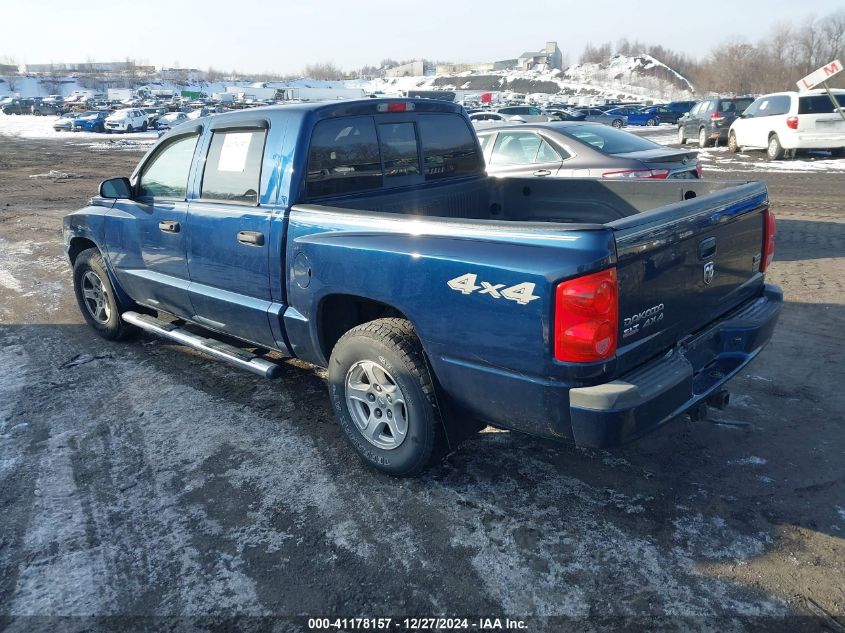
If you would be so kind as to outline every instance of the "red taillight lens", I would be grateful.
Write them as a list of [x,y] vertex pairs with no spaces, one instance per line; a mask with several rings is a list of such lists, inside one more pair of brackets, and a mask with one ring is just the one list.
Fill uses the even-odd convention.
[[776,218],[770,209],[766,209],[763,213],[764,228],[763,241],[759,271],[764,272],[767,270],[774,258],[775,244],[774,238],[776,230]]
[[798,129],[799,120],[797,116],[791,116],[786,118],[786,123],[788,128],[796,130]]
[[396,101],[392,102],[382,103],[377,106],[377,110],[380,112],[400,112],[413,111],[415,108],[413,103],[405,102]]
[[721,120],[725,118],[723,113],[719,112],[712,112],[710,116],[711,120]]
[[567,362],[598,362],[612,357],[616,353],[618,321],[618,290],[616,269],[612,268],[601,272],[587,275],[562,282],[556,287],[556,296],[554,322],[554,352],[556,360]]
[[615,179],[665,179],[670,175],[670,170],[664,169],[659,169],[655,170],[629,170],[606,172],[602,174],[602,178]]

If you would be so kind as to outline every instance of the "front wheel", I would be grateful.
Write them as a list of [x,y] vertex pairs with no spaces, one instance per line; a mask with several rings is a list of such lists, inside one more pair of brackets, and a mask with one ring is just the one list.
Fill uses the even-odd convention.
[[646,125],[651,127],[656,126],[658,125],[658,121],[654,118],[651,118],[646,121]]
[[125,129],[125,133],[130,133],[134,132],[134,129],[132,125],[128,123]]
[[121,310],[115,290],[108,275],[102,256],[95,247],[79,253],[74,263],[73,270],[74,290],[80,310],[87,323],[102,337],[109,340],[117,340],[125,338],[137,331],[134,327],[124,322],[120,316]]
[[679,126],[678,129],[678,142],[680,145],[684,145],[686,143],[687,139],[684,133],[684,131],[683,126]]
[[731,153],[738,153],[740,150],[740,146],[738,145],[735,132],[731,131],[728,138],[728,148]]
[[779,141],[777,134],[771,134],[767,148],[767,158],[772,161],[781,159],[784,154],[784,150]]
[[446,445],[443,426],[436,406],[433,384],[420,343],[410,323],[403,319],[389,318],[375,320],[356,327],[344,334],[333,349],[329,363],[328,378],[331,400],[344,436],[367,466],[394,476],[412,476],[421,472],[442,455]]
[[623,127],[623,121],[620,119],[614,119],[612,122],[612,127],[619,129]]
[[141,132],[146,132],[148,128],[148,124],[146,121],[142,124],[141,128]]

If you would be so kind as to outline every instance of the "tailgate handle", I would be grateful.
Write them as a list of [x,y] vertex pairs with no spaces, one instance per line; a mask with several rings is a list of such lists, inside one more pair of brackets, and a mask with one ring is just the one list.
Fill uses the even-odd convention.
[[698,251],[700,259],[705,260],[710,258],[716,254],[716,237],[710,237],[700,242]]

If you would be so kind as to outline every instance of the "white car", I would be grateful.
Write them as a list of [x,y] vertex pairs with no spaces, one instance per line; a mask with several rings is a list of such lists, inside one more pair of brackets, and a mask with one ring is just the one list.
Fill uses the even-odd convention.
[[[728,146],[733,153],[745,149],[765,149],[769,160],[777,160],[783,157],[785,150],[802,149],[814,149],[829,150],[836,157],[845,156],[845,118],[835,110],[832,102],[824,90],[812,90],[805,92],[784,92],[765,95],[754,101],[731,125],[728,136]],[[840,111],[845,112],[845,90],[831,90],[839,104]]]
[[188,120],[187,114],[183,112],[174,112],[163,115],[156,121],[156,127],[161,130],[170,129]]
[[105,127],[107,132],[119,131],[121,132],[146,131],[148,124],[146,113],[142,110],[135,108],[126,108],[114,112],[105,119]]

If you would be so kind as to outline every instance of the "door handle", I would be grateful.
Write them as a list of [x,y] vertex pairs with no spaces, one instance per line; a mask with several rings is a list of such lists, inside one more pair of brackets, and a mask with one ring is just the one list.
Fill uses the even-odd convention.
[[162,232],[179,233],[180,231],[180,224],[178,221],[170,220],[164,220],[159,222],[159,228]]
[[237,238],[240,243],[256,246],[263,246],[265,242],[263,233],[256,231],[241,231],[237,233]]
[[534,172],[533,173],[534,176],[547,176],[551,175],[551,171],[546,169],[542,169]]
[[704,240],[699,243],[699,256],[702,260],[710,258],[715,255],[716,251],[716,237],[711,237]]

